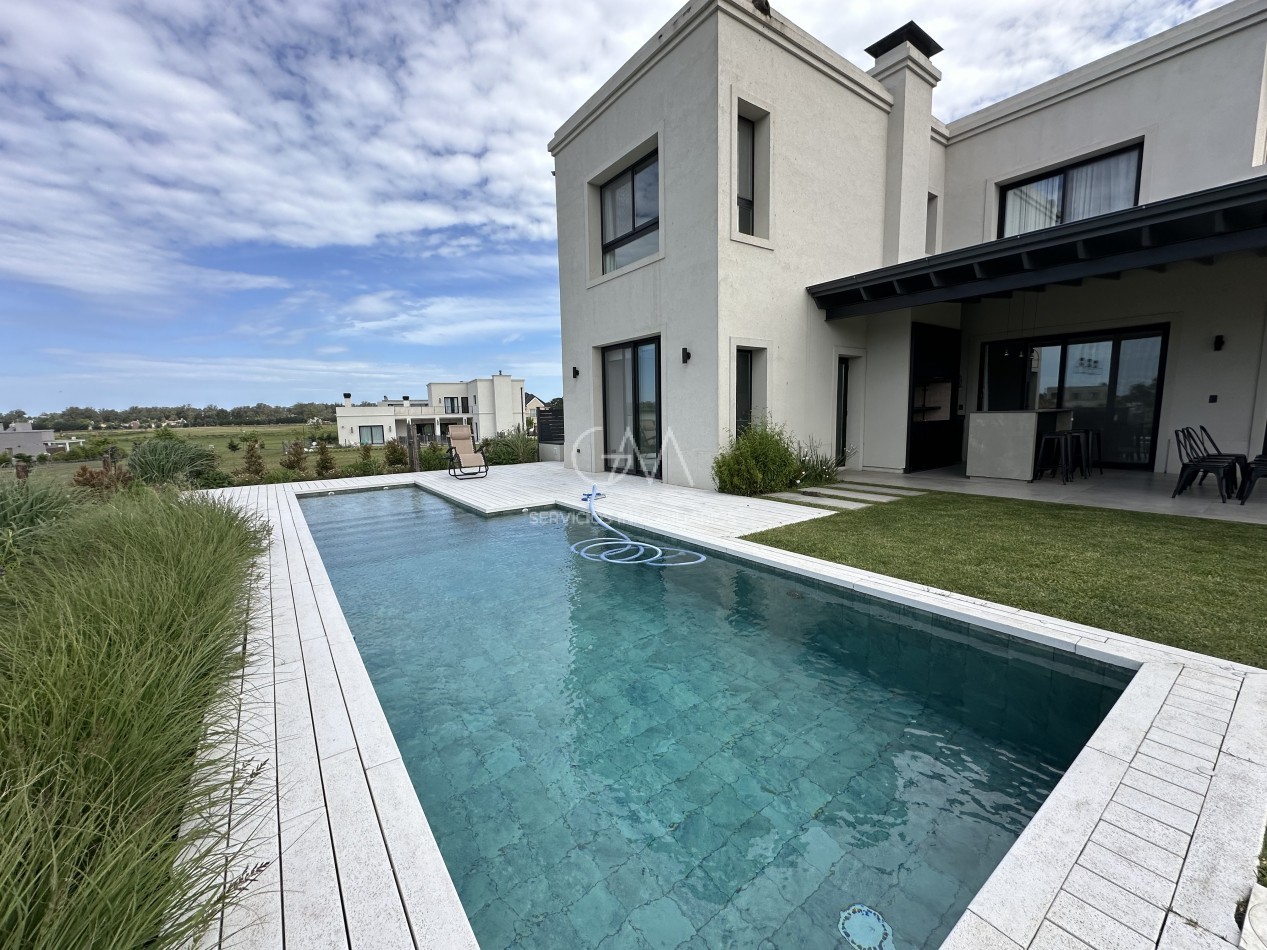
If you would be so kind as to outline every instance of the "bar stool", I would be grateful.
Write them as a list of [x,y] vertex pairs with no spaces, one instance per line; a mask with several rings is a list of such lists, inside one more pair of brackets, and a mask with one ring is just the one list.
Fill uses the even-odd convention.
[[1093,466],[1099,468],[1099,473],[1103,475],[1101,431],[1097,429],[1084,428],[1070,430],[1072,434],[1077,440],[1077,445],[1079,452],[1079,467],[1084,477],[1089,477]]
[[[1050,468],[1054,476],[1057,469],[1060,471],[1062,483],[1067,483],[1071,473],[1072,432],[1067,430],[1042,433],[1039,444],[1034,479],[1041,480],[1042,472]],[[1050,447],[1051,465],[1043,464]]]

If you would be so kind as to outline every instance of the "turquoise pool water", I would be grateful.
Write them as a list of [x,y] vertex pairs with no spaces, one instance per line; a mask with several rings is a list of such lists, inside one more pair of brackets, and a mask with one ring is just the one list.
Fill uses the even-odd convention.
[[937,946],[1129,681],[1125,672],[937,618],[713,557],[694,567],[652,568],[587,562],[568,546],[601,530],[554,512],[485,519],[415,489],[304,499],[302,507],[481,947],[842,947],[840,913],[858,902],[875,909],[890,923],[897,949]]

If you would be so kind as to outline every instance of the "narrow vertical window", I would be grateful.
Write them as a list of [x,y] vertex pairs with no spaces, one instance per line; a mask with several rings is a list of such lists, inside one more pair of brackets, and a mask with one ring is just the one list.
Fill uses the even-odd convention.
[[751,423],[753,410],[753,350],[740,349],[736,350],[736,436],[747,430]]
[[739,230],[742,234],[755,235],[755,152],[756,130],[755,123],[752,119],[740,116],[738,120],[737,138],[738,166],[737,198]]
[[656,253],[659,247],[658,225],[659,215],[659,178],[658,153],[654,153],[600,186],[600,205],[602,241],[602,273],[608,273]]

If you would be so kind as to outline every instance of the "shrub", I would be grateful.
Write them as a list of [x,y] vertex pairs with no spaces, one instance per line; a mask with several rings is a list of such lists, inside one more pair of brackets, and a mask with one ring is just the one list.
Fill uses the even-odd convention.
[[291,469],[282,468],[268,471],[260,481],[264,484],[279,484],[305,480],[307,473]]
[[194,481],[194,486],[200,489],[215,489],[229,487],[235,483],[232,476],[218,469],[212,469],[197,477]]
[[107,493],[117,491],[128,486],[133,480],[131,473],[126,468],[119,466],[92,468],[85,464],[81,466],[75,473],[72,479],[73,486],[90,489],[97,492]]
[[497,434],[494,438],[484,441],[481,446],[490,465],[503,465],[539,461],[538,441],[518,425],[515,429]]
[[748,496],[788,490],[795,485],[802,471],[794,443],[783,425],[774,423],[766,418],[759,416],[742,433],[731,439],[713,461],[712,473],[719,492]]
[[317,456],[315,467],[315,473],[318,478],[328,478],[336,471],[336,463],[329,443],[325,441],[318,441]]
[[167,484],[186,486],[197,486],[200,479],[216,469],[217,457],[212,450],[181,439],[166,429],[161,429],[166,436],[158,436],[140,445],[129,458],[128,465],[133,477],[144,484],[153,486]]
[[237,453],[241,447],[240,443],[234,439],[230,439],[227,443],[227,449],[232,453]]
[[384,463],[390,468],[394,468],[408,465],[408,453],[405,447],[399,443],[395,438],[386,442],[384,449]]
[[447,469],[449,464],[449,455],[446,449],[438,443],[432,442],[419,452],[419,467],[421,471],[430,471]]
[[4,575],[6,567],[13,566],[24,547],[35,539],[44,529],[80,509],[90,501],[90,496],[81,491],[67,489],[52,484],[42,485],[14,481],[0,485],[0,576]]
[[307,459],[304,444],[299,440],[294,440],[289,443],[279,463],[284,468],[299,474],[306,474],[307,464]]
[[[800,487],[830,484],[838,479],[838,469],[844,460],[825,452],[816,440],[810,438],[805,444],[798,446],[801,471],[798,480]],[[845,458],[849,457],[847,450]]]
[[379,475],[383,474],[382,465],[378,461],[361,459],[338,470],[339,477],[363,477]]
[[257,483],[264,478],[265,467],[258,440],[251,438],[246,444],[242,468],[234,472],[245,484]]
[[217,750],[233,749],[234,701],[240,674],[250,572],[265,538],[248,517],[209,500],[148,492],[126,492],[60,521],[42,536],[4,586],[0,625],[0,847],[5,886],[0,891],[0,932],[7,947],[145,947],[154,950],[188,946],[242,886],[223,874],[232,850],[226,820],[231,797],[236,811],[247,781]]
[[369,463],[372,459],[372,446],[368,443],[364,443],[359,446],[358,453],[359,460],[364,463]]

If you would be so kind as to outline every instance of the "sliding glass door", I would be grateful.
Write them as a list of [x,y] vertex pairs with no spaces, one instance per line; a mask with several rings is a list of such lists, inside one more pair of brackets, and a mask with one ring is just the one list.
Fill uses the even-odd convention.
[[607,347],[603,350],[604,441],[605,470],[656,477],[660,476],[660,447],[659,348],[658,338]]
[[984,410],[1072,409],[1074,427],[1100,430],[1104,464],[1122,467],[1152,468],[1155,461],[1162,378],[1167,338],[1167,327],[1155,326],[1084,335],[996,341],[984,344],[978,407]]

